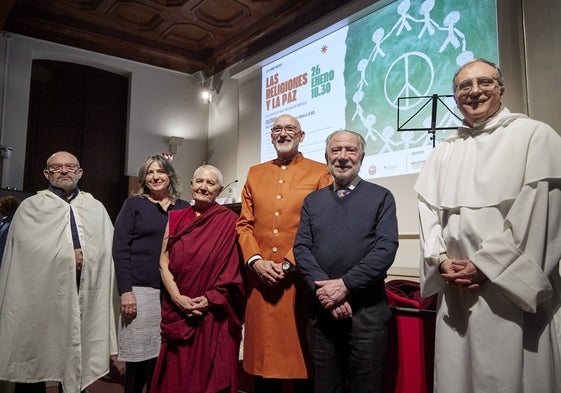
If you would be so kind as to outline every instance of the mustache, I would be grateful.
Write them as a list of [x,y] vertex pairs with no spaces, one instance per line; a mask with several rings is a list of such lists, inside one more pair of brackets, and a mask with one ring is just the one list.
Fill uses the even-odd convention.
[[475,99],[469,99],[464,102],[467,104],[482,103],[488,101],[488,98],[479,97]]
[[275,142],[280,142],[291,141],[293,140],[292,137],[285,135],[281,135],[274,139]]

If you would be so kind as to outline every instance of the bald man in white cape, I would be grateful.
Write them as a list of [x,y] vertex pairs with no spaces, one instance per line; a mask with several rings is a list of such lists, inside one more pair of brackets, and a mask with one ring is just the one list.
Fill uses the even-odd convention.
[[[9,233],[0,274],[0,380],[29,383],[47,381],[60,381],[66,393],[78,393],[109,371],[111,354],[117,354],[116,346],[113,304],[114,273],[111,252],[113,226],[103,205],[88,193],[77,191],[69,203],[55,193],[51,187],[23,201],[16,212]],[[70,210],[72,209],[83,256],[78,289],[76,259],[70,222]]]

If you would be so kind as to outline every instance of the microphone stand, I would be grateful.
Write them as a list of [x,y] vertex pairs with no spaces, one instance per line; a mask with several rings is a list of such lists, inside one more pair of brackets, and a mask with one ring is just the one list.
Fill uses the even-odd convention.
[[[229,189],[229,187],[233,184],[238,182],[238,180],[236,179],[230,182],[225,186],[223,188],[219,195],[223,193],[225,191],[223,190]],[[229,192],[226,198],[227,201],[229,199],[232,200],[228,203],[235,203],[235,195],[230,196],[230,192]]]

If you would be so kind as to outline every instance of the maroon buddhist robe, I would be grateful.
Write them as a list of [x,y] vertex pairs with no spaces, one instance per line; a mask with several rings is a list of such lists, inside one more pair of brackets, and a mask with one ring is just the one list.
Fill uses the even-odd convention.
[[240,255],[236,240],[235,226],[238,216],[223,206],[215,205],[196,218],[193,208],[170,212],[168,249],[169,255],[169,269],[181,293],[189,297],[206,296],[212,307],[201,317],[188,317],[174,303],[167,292],[163,291],[161,332],[162,346],[155,370],[151,389],[152,393],[211,393],[230,387],[231,392],[237,392],[238,354],[241,337],[241,325],[245,294],[240,269]]

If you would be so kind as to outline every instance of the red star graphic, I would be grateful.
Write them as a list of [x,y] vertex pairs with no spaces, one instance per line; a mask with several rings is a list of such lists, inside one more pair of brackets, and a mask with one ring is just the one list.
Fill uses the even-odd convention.
[[327,52],[328,48],[328,46],[324,44],[321,48],[322,55],[323,54],[325,54]]

